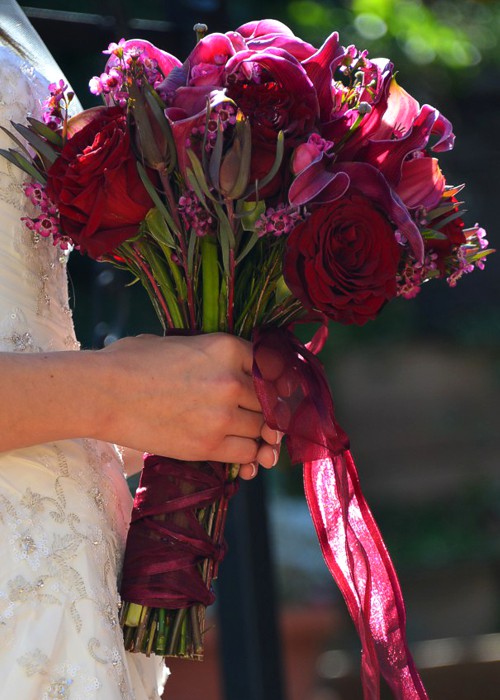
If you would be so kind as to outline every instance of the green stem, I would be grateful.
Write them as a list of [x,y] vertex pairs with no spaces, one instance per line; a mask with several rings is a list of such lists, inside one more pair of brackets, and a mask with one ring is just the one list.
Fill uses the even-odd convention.
[[164,297],[170,311],[173,327],[178,328],[184,328],[184,321],[182,313],[179,307],[179,299],[176,295],[162,261],[153,254],[150,258],[150,266],[154,277],[160,287],[164,292]]
[[186,284],[180,272],[178,263],[173,261],[173,251],[167,244],[159,243],[160,246],[169,266],[178,294],[178,298],[180,302],[184,301],[186,290]]
[[203,643],[200,629],[199,614],[201,612],[202,615],[204,615],[204,611],[199,611],[202,606],[198,605],[193,605],[190,609],[191,626],[193,639],[194,651],[195,655],[203,655]]
[[139,604],[133,603],[127,603],[127,609],[125,615],[125,625],[129,627],[137,627],[139,624],[143,608],[143,606]]
[[219,311],[218,307],[220,282],[219,277],[218,252],[217,240],[213,237],[208,235],[201,239],[202,274],[203,284],[203,309],[202,326],[203,332],[208,333],[215,332],[220,329],[218,325],[219,319]]
[[156,635],[158,615],[158,611],[159,610],[155,609],[149,626],[149,635],[146,649],[145,653],[148,658],[151,654]]
[[155,651],[157,655],[165,655],[166,649],[166,632],[165,628],[166,624],[166,609],[158,609],[158,629],[156,643],[156,647]]
[[163,314],[163,317],[169,327],[173,327],[173,323],[171,315],[165,300],[151,271],[139,252],[133,244],[132,246],[132,253],[139,268],[146,276],[155,295],[156,299]]
[[181,632],[182,625],[187,613],[187,609],[183,608],[176,611],[175,618],[172,629],[171,637],[167,653],[169,655],[175,654],[178,639]]
[[[234,306],[235,284],[236,263],[235,258],[235,252],[233,248],[230,248],[229,255],[229,267],[227,285],[227,325],[229,333],[234,333]],[[232,200],[226,200],[226,206],[228,214],[228,219],[232,230],[236,238],[236,233],[235,228],[239,227],[239,223],[235,216],[234,209],[234,204]]]
[[160,170],[159,175],[168,204],[169,210],[174,223],[174,231],[177,236],[181,250],[182,262],[186,274],[187,298],[191,325],[191,329],[196,329],[196,316],[194,294],[192,280],[188,268],[188,253],[184,234],[184,230],[180,219],[178,207],[171,187],[170,179],[166,170]]

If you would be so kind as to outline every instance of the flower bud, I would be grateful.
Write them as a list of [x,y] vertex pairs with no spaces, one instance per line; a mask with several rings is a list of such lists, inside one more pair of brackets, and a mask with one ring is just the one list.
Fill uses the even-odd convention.
[[161,108],[155,102],[154,96],[145,94],[134,83],[131,87],[130,93],[131,97],[129,104],[135,130],[135,144],[144,164],[156,170],[163,170],[168,167],[169,171],[175,164],[175,150],[172,146],[172,140],[169,136],[169,126]]
[[372,107],[371,106],[368,102],[363,101],[359,103],[358,108],[358,112],[360,115],[364,115],[368,114],[372,111]]
[[243,195],[247,187],[249,181],[251,158],[251,133],[249,121],[238,115],[233,142],[230,148],[227,152],[221,164],[219,172],[219,186],[221,194],[225,197],[231,199],[237,199]]

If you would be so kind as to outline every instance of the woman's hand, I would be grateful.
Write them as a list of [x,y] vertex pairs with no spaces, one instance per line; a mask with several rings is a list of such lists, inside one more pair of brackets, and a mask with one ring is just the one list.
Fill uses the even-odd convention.
[[279,451],[279,435],[265,425],[261,408],[253,386],[251,343],[223,333],[196,336],[172,337],[143,336],[119,340],[100,351],[32,353],[0,353],[0,394],[3,398],[0,413],[0,451],[68,438],[91,437],[145,452],[155,453],[183,460],[211,460],[242,464],[241,477],[250,478],[256,473],[258,462],[268,469],[276,463]]
[[247,479],[255,475],[259,463],[268,468],[274,466],[278,460],[281,434],[265,425],[261,407],[255,392],[251,375],[253,357],[251,344],[239,338],[224,334],[211,334],[195,336],[171,336],[164,338],[149,335],[120,340],[98,353],[108,364],[107,390],[103,397],[109,407],[96,436],[130,447],[185,460],[212,460],[242,464],[240,476]]

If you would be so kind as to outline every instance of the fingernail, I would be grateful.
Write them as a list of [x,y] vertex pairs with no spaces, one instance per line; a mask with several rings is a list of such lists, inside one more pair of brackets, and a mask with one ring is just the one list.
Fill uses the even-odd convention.
[[276,466],[277,463],[279,458],[279,452],[277,449],[273,448],[274,460],[272,465],[273,467]]
[[284,435],[284,433],[278,430],[276,430],[276,443],[278,446],[281,442]]
[[256,475],[258,471],[258,466],[256,462],[252,462],[251,464],[252,468],[251,478],[254,478]]

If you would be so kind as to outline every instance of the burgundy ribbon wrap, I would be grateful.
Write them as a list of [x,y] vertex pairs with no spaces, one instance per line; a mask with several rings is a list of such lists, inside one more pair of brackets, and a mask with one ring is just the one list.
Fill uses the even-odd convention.
[[267,424],[287,435],[287,446],[292,462],[303,462],[305,492],[310,511],[326,563],[344,597],[362,644],[362,681],[365,700],[379,700],[381,672],[397,700],[423,700],[428,698],[407,646],[405,629],[406,623],[403,598],[394,568],[380,533],[362,493],[354,463],[348,448],[348,438],[336,422],[331,395],[322,364],[290,331],[279,329],[257,329],[254,334],[254,381]]
[[222,499],[229,499],[237,490],[237,482],[227,482],[226,464],[215,462],[186,462],[149,454],[145,460],[139,486],[136,492],[125,552],[121,590],[123,600],[155,608],[172,609],[186,608],[198,603],[208,606],[214,602],[215,596],[203,579],[200,570],[203,561],[209,559],[216,563],[222,559],[225,553],[225,544],[216,544],[209,536],[197,516],[198,511]]

